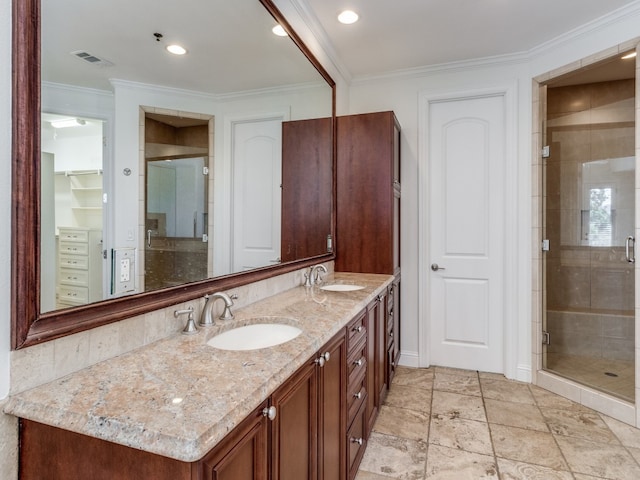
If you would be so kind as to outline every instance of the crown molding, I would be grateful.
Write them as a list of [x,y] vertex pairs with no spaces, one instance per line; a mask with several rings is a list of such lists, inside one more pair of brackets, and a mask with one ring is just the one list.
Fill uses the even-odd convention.
[[317,18],[309,6],[307,0],[290,0],[296,7],[306,24],[349,85],[353,86],[395,80],[418,78],[439,73],[470,70],[477,70],[478,68],[525,64],[540,56],[605,28],[609,28],[632,17],[640,17],[640,0],[636,1],[562,34],[529,50],[507,54],[424,66],[359,76],[351,75],[337,53],[330,40]]
[[167,95],[188,96],[216,102],[220,102],[231,101],[243,98],[258,96],[277,95],[295,93],[307,90],[316,89],[320,87],[326,87],[326,83],[322,82],[310,82],[302,84],[292,84],[290,85],[219,94],[215,94],[171,87],[118,79],[110,79],[110,83],[115,87],[121,87],[134,90],[142,90],[159,94]]
[[640,17],[640,0],[636,1],[606,14],[598,18],[564,33],[529,50],[529,55],[532,59],[536,57],[557,49],[585,36],[590,35],[602,29],[614,26],[623,21],[628,21],[630,17]]
[[93,96],[112,97],[115,95],[112,91],[71,85],[45,81],[41,81],[41,88],[46,89],[52,89],[60,91],[65,91],[90,95]]
[[530,58],[527,52],[509,54],[479,58],[411,68],[391,71],[384,73],[355,77],[350,85],[361,85],[383,81],[418,78],[438,73],[442,73],[458,71],[473,70],[484,67],[493,66],[499,66],[521,64],[526,64]]
[[291,4],[313,36],[326,56],[333,66],[349,85],[353,79],[353,76],[336,51],[328,35],[310,6],[307,0],[289,0]]

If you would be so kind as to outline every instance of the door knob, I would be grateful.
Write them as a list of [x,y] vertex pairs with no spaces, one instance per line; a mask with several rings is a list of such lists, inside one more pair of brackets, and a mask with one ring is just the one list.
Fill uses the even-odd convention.
[[432,271],[445,270],[445,268],[441,267],[436,263],[435,263],[431,265],[431,269]]

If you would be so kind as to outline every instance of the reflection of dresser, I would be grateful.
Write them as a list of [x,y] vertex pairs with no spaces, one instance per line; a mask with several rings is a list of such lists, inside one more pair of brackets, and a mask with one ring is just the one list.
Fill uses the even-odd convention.
[[57,303],[58,308],[65,308],[102,300],[102,231],[100,230],[78,227],[59,227],[58,256],[58,268]]

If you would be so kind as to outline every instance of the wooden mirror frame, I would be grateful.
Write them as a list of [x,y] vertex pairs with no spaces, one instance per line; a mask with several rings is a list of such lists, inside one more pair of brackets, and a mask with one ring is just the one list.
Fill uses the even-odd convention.
[[[278,265],[261,268],[245,273],[232,274],[165,289],[140,293],[131,296],[111,299],[69,309],[40,313],[40,116],[41,112],[40,25],[40,0],[13,0],[12,107],[12,239],[11,282],[12,294],[11,317],[12,324],[11,345],[13,350],[19,349],[198,298],[214,291],[226,290],[296,270],[317,263],[335,259],[335,254],[331,253]],[[271,0],[259,0],[276,21],[283,27],[300,50],[318,71],[332,89],[333,147],[333,172],[331,230],[335,234],[336,171],[335,166],[336,138],[335,134],[336,88],[334,81],[292,28]]]

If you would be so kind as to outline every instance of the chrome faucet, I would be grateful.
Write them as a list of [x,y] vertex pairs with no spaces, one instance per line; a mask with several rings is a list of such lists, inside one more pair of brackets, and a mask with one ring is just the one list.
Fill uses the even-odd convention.
[[221,299],[224,301],[225,305],[223,312],[218,318],[221,320],[230,320],[234,318],[230,308],[233,306],[233,300],[239,298],[235,294],[230,296],[222,292],[218,292],[210,295],[205,295],[206,302],[202,312],[199,324],[201,326],[211,326],[215,325],[212,312],[213,306],[216,299]]
[[[321,264],[316,264],[318,265],[311,266],[308,273],[305,273],[305,281],[304,286],[309,287],[322,282],[322,280],[319,269],[320,270],[327,274],[327,270],[325,266]],[[315,276],[313,275],[315,271]]]

